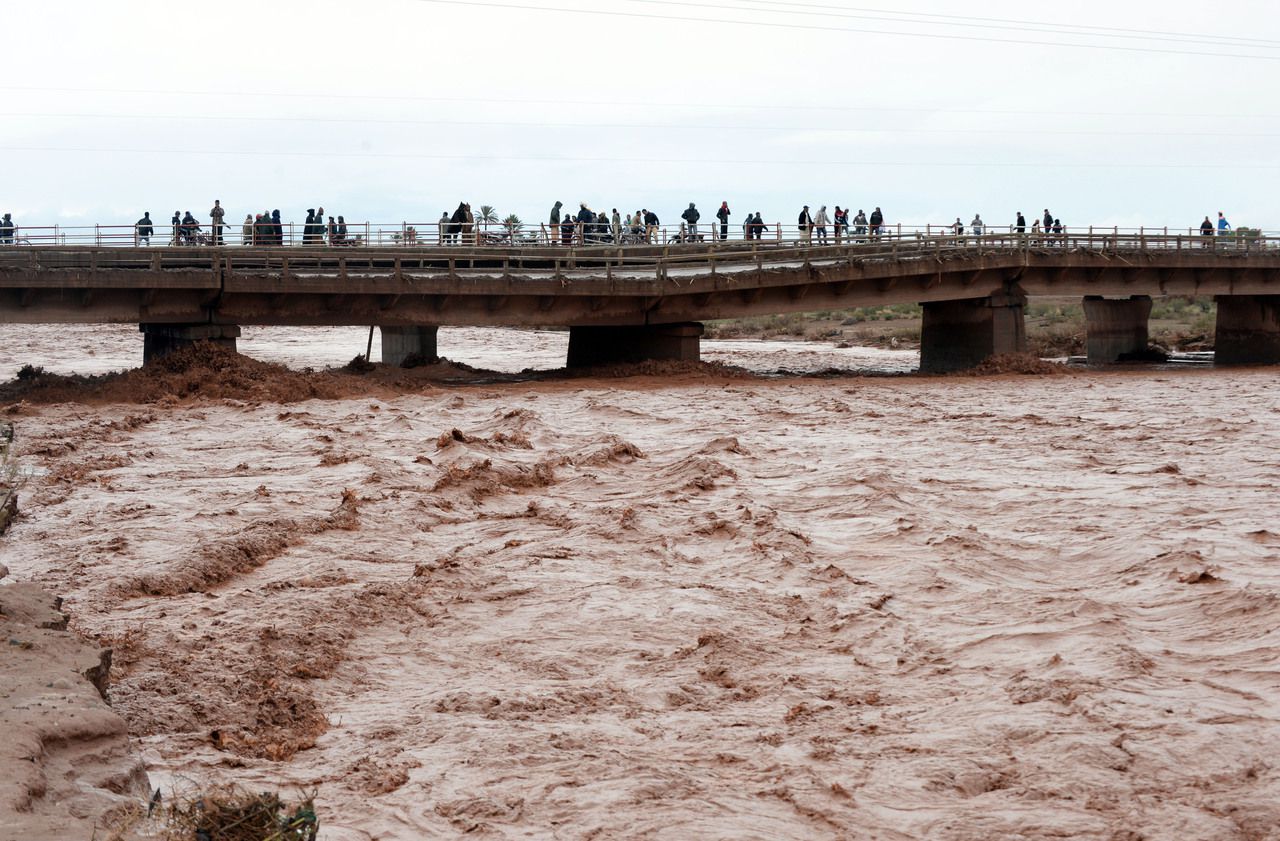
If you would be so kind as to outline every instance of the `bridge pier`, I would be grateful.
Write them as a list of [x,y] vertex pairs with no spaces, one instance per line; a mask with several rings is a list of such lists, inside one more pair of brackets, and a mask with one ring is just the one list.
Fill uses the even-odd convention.
[[1026,297],[1020,290],[1000,293],[984,298],[928,302],[923,304],[920,371],[927,373],[942,373],[974,367],[992,355],[1027,351],[1024,311]]
[[438,327],[432,326],[395,327],[383,326],[379,328],[381,336],[381,357],[384,364],[398,367],[411,355],[417,355],[426,360],[433,360],[438,357],[437,348]]
[[1217,311],[1215,346],[1215,365],[1280,364],[1280,295],[1221,295],[1216,297]]
[[207,341],[235,351],[241,331],[239,326],[214,324],[144,324],[138,326],[144,337],[143,360],[144,365],[198,342]]
[[1149,339],[1148,321],[1152,308],[1151,296],[1136,295],[1126,299],[1106,299],[1099,296],[1086,296],[1083,300],[1083,307],[1086,320],[1086,345],[1087,359],[1090,364],[1104,364],[1118,362],[1124,355],[1139,355],[1148,351]]
[[700,338],[703,333],[703,324],[695,322],[637,326],[586,326],[570,327],[568,367],[587,367],[599,365],[656,360],[700,361]]

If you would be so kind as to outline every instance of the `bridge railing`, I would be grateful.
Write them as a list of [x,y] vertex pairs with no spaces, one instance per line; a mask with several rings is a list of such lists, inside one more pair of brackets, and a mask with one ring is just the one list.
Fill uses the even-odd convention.
[[346,223],[345,230],[309,230],[305,223],[258,226],[226,225],[217,236],[208,224],[184,227],[154,226],[150,237],[136,225],[42,226],[18,225],[12,232],[0,231],[0,246],[126,248],[149,247],[243,247],[413,249],[455,247],[588,248],[595,246],[711,246],[721,244],[753,247],[819,247],[827,245],[865,245],[926,240],[942,247],[1077,247],[1095,249],[1112,247],[1232,250],[1280,247],[1280,232],[1254,230],[1204,234],[1197,228],[1072,226],[1046,231],[1028,227],[1021,231],[1015,225],[983,226],[980,235],[968,224],[957,234],[955,225],[890,223],[879,227],[857,224],[803,228],[795,224],[771,223],[745,229],[741,224],[729,226],[724,238],[718,221],[696,225],[614,226],[604,223],[520,226],[481,222],[466,227],[434,222]]

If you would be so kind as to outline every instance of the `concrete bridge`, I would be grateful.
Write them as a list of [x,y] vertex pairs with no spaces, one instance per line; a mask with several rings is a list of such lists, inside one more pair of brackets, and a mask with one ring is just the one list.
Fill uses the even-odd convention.
[[569,327],[571,366],[653,358],[698,359],[702,322],[733,317],[902,303],[923,303],[922,371],[946,371],[972,366],[992,354],[1026,349],[1023,308],[1030,295],[1077,296],[1084,298],[1090,362],[1108,362],[1145,349],[1152,297],[1214,295],[1218,302],[1217,361],[1221,364],[1280,363],[1280,239],[1102,233],[1057,235],[915,236],[821,246],[761,241],[563,248],[543,246],[451,247],[122,248],[89,246],[0,248],[0,321],[11,323],[138,323],[144,335],[144,360],[199,339],[233,345],[242,325],[377,325],[383,330],[383,361],[396,365],[411,353],[434,357],[438,326]]

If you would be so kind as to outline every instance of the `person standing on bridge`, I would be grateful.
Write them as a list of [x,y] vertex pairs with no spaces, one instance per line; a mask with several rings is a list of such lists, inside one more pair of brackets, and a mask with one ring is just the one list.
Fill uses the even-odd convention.
[[[1201,237],[1214,237],[1214,226],[1207,214],[1200,227]],[[1205,239],[1202,243],[1202,247],[1207,248],[1212,247],[1212,243]]]
[[848,221],[848,209],[836,206],[834,212],[833,218],[835,233],[835,241],[837,245],[841,244],[842,238],[847,237]]
[[613,207],[610,222],[612,235],[614,244],[619,245],[622,243],[622,220],[619,211]]
[[1218,214],[1217,228],[1219,236],[1225,236],[1231,232],[1232,227],[1225,218],[1224,214],[1220,211]]
[[828,244],[827,233],[827,226],[829,222],[826,206],[820,206],[818,213],[813,219],[814,231],[819,241],[823,245]]
[[142,218],[135,223],[135,245],[145,245],[149,247],[151,238],[154,233],[154,226],[147,210]]
[[868,222],[865,212],[860,208],[853,220],[855,237],[858,237],[858,242],[865,241],[861,238],[866,235]]
[[242,224],[242,246],[253,246],[254,222],[252,214],[246,214],[246,218]]
[[716,215],[720,223],[720,241],[728,240],[728,223],[731,213],[726,201],[722,201],[722,205],[717,211]]
[[1046,208],[1042,217],[1043,225],[1043,229],[1047,235],[1052,228],[1054,218],[1049,210]]
[[645,227],[645,238],[646,244],[652,244],[657,234],[660,223],[659,217],[653,212],[646,209],[641,210]]
[[698,241],[698,221],[700,218],[700,213],[693,202],[690,202],[688,208],[682,213],[681,217],[688,225],[688,234],[684,241],[693,242]]
[[975,216],[971,223],[972,232],[975,237],[980,237],[983,233],[985,225],[981,219],[980,214],[975,214]]
[[181,244],[182,222],[182,218],[180,212],[176,210],[171,218],[172,234],[170,246]]
[[1026,221],[1022,212],[1018,210],[1015,226],[1016,232],[1020,235],[1025,234],[1026,230]]
[[16,228],[14,224],[10,213],[5,213],[0,220],[0,244],[9,245],[13,245]]
[[809,206],[805,205],[802,209],[798,216],[797,225],[801,241],[806,244],[810,241],[812,233],[813,220],[809,210]]
[[548,225],[548,236],[549,244],[554,244],[559,237],[560,233],[561,214],[562,202],[557,200],[550,211]]
[[307,215],[304,223],[303,238],[303,244],[308,245],[312,244],[314,236],[315,214],[314,209],[308,208]]
[[870,216],[870,230],[873,239],[878,241],[881,237],[881,233],[884,223],[884,217],[881,209],[878,205]]
[[214,247],[222,245],[222,240],[223,222],[225,214],[225,210],[220,206],[220,200],[215,200],[215,203],[209,214],[211,219],[211,243]]

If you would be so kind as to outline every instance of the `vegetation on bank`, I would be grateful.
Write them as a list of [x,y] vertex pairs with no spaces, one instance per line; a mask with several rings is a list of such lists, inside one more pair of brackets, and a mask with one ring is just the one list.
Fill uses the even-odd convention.
[[[716,339],[750,338],[765,339],[794,339],[886,347],[911,347],[919,345],[923,307],[917,304],[891,305],[783,314],[717,321],[706,324],[706,337]],[[1150,319],[1151,342],[1169,350],[1212,350],[1217,307],[1211,298],[1170,297],[1155,299]],[[1028,338],[1033,352],[1044,357],[1083,355],[1085,347],[1085,318],[1080,298],[1032,298],[1026,308]]]

